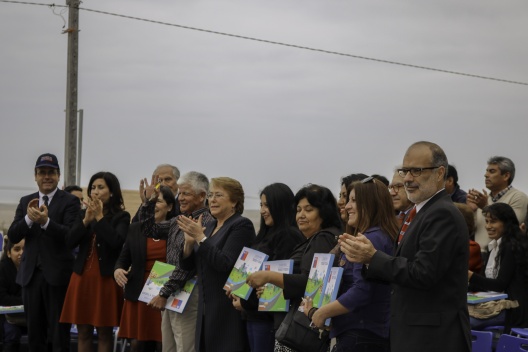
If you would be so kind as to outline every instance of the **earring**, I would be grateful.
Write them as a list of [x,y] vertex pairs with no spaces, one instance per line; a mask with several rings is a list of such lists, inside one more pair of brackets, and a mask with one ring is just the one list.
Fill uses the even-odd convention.
[[110,197],[113,197],[113,194],[111,192]]

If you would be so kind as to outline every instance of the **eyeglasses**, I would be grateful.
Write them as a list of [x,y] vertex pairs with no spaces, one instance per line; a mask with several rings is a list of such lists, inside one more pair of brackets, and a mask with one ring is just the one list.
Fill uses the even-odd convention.
[[410,172],[413,177],[419,177],[421,174],[423,170],[431,170],[439,168],[440,167],[425,167],[421,168],[402,168],[397,170],[399,175],[402,177],[404,177]]
[[389,191],[391,190],[395,192],[396,193],[398,193],[400,189],[404,187],[404,184],[400,183],[396,184],[390,185],[388,187]]
[[57,174],[57,170],[37,170],[36,174],[41,177],[52,176],[58,175]]
[[208,199],[215,199],[213,198],[219,199],[224,197],[224,194],[218,193],[209,193],[207,196]]

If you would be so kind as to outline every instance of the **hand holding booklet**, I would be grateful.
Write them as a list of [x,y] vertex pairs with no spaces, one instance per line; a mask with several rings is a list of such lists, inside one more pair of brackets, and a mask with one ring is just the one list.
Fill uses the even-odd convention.
[[[148,304],[154,297],[158,295],[162,287],[169,279],[176,266],[158,261],[156,261],[146,282],[139,296],[138,300]],[[183,288],[169,297],[165,306],[165,308],[182,314],[196,283],[196,276],[186,282]]]
[[[289,299],[285,299],[283,295],[283,289],[268,282],[264,287],[264,289],[259,299],[258,311],[262,311],[285,312],[289,312]],[[293,270],[293,260],[291,259],[285,260],[267,261],[263,263],[263,270],[276,272],[284,274],[291,274]]]
[[[332,267],[329,275],[326,280],[324,284],[323,291],[323,296],[322,294],[319,304],[319,308],[327,304],[336,300],[340,285],[344,269],[341,267]],[[330,326],[331,317],[325,320],[325,326]]]
[[249,275],[260,270],[263,263],[269,258],[266,254],[244,246],[224,286],[224,290],[229,291],[233,294],[245,300],[247,300],[253,289],[251,286],[247,285],[246,280]]
[[329,275],[334,259],[334,254],[326,253],[315,253],[313,257],[312,263],[305,291],[304,298],[311,298],[313,303],[313,307],[320,308],[321,297],[323,294],[323,287],[326,280]]

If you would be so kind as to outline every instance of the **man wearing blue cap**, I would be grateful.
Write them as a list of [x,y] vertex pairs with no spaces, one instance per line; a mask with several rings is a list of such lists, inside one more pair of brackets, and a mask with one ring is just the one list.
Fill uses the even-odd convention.
[[74,260],[71,249],[66,248],[65,238],[72,224],[79,214],[80,206],[78,198],[57,188],[60,177],[60,170],[56,155],[47,153],[40,155],[35,164],[35,180],[39,188],[38,192],[22,197],[17,208],[14,220],[8,231],[8,237],[14,244],[25,238],[25,249],[17,276],[17,283],[21,285],[23,290],[23,300],[28,328],[29,351],[69,351],[70,337],[70,325],[59,323],[62,307],[72,270]]

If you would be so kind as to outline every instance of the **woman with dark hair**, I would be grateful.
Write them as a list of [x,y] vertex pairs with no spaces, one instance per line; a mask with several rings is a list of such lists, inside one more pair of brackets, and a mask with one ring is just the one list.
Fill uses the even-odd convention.
[[505,203],[497,202],[483,208],[488,235],[491,241],[488,245],[490,252],[487,262],[484,267],[485,271],[485,277],[469,271],[469,290],[474,291],[482,291],[487,290],[491,291],[504,292],[508,294],[508,300],[518,302],[518,307],[503,310],[497,317],[486,320],[470,318],[472,327],[476,328],[489,324],[491,320],[494,326],[504,318],[505,333],[509,333],[512,327],[528,327],[528,237],[521,231],[517,217],[511,206]]
[[[23,304],[22,299],[22,287],[16,283],[16,278],[22,255],[24,251],[25,240],[23,239],[18,243],[15,244],[10,241],[6,237],[4,241],[4,247],[0,263],[0,306],[18,306]],[[20,351],[20,340],[23,333],[27,333],[27,327],[15,324],[7,315],[0,320],[2,323],[1,329],[3,330],[3,351],[8,352],[16,352]],[[15,313],[14,316],[23,319],[24,313]]]
[[[338,253],[339,264],[344,270],[337,300],[330,303],[318,309],[312,307],[312,302],[308,301],[305,309],[305,313],[316,327],[323,328],[326,319],[332,318],[331,337],[336,337],[336,344],[333,351],[337,352],[354,351],[377,352],[389,352],[390,284],[365,280],[362,275],[362,264],[352,263],[347,260],[345,254]],[[394,241],[398,233],[398,228],[391,197],[387,188],[382,182],[372,177],[368,177],[361,181],[352,183],[349,187],[349,201],[346,206],[349,217],[348,224],[355,231],[353,235],[361,233],[371,241],[376,249],[391,255],[394,247]]]
[[109,172],[98,172],[91,177],[88,187],[88,201],[79,219],[68,233],[66,241],[68,247],[72,249],[79,246],[79,252],[75,261],[61,316],[60,322],[77,324],[78,334],[78,348],[79,352],[92,351],[93,336],[94,326],[97,330],[98,351],[111,351],[113,347],[113,327],[119,324],[123,299],[122,291],[113,280],[113,269],[127,235],[130,219],[130,215],[125,209],[119,181],[115,175]]
[[[120,287],[124,287],[124,304],[118,337],[131,339],[131,352],[150,351],[150,349],[146,349],[147,341],[155,341],[157,351],[161,352],[161,315],[159,310],[148,307],[146,303],[138,301],[139,296],[145,283],[156,260],[166,262],[166,239],[159,239],[147,238],[141,227],[141,222],[135,222],[130,225],[127,238],[115,265],[114,276],[115,280]],[[168,186],[160,186],[160,195],[155,203],[154,217],[156,224],[175,217],[176,207],[174,195]]]
[[233,352],[248,351],[246,328],[239,312],[233,309],[232,303],[226,296],[223,287],[243,248],[251,246],[255,238],[254,226],[250,220],[242,216],[244,208],[244,191],[241,184],[237,180],[227,177],[211,178],[208,197],[210,212],[215,219],[207,224],[204,230],[201,224],[202,216],[196,221],[182,216],[178,216],[178,226],[185,232],[184,257],[180,262],[182,269],[187,270],[196,270],[198,279],[197,284],[199,292],[198,315],[196,326],[195,342],[197,351]]
[[337,202],[337,204],[342,222],[343,224],[342,228],[346,228],[348,221],[348,214],[346,211],[345,207],[348,201],[349,194],[348,192],[348,188],[352,182],[359,181],[363,179],[367,178],[367,175],[360,173],[355,174],[351,174],[341,178],[341,186],[339,196]]
[[[303,236],[295,224],[294,194],[288,186],[282,183],[274,183],[265,187],[260,194],[260,211],[261,217],[260,228],[255,241],[251,248],[268,254],[268,261],[288,259],[294,247],[303,241]],[[233,299],[233,306],[239,310],[243,309],[246,317],[249,343],[252,352],[260,352],[273,351],[275,342],[275,330],[285,316],[281,313],[272,313],[258,312],[258,297],[254,289],[248,300],[243,300],[233,295],[229,296]],[[274,321],[279,322],[276,326]]]
[[480,274],[482,270],[482,258],[480,245],[474,241],[475,229],[476,229],[475,224],[474,214],[471,208],[467,204],[459,203],[455,202],[454,204],[460,212],[461,212],[468,227],[469,239],[469,270]]
[[[291,309],[297,309],[304,295],[314,253],[329,253],[337,243],[337,236],[341,234],[340,228],[341,224],[336,200],[329,189],[320,185],[311,184],[300,189],[294,197],[294,201],[296,205],[296,219],[298,227],[304,237],[304,241],[294,248],[289,258],[294,260],[293,274],[285,274],[268,271],[259,271],[250,275],[247,280],[248,284],[256,289],[267,283],[271,283],[282,288],[285,299],[290,299]],[[278,343],[275,350],[289,350]]]

